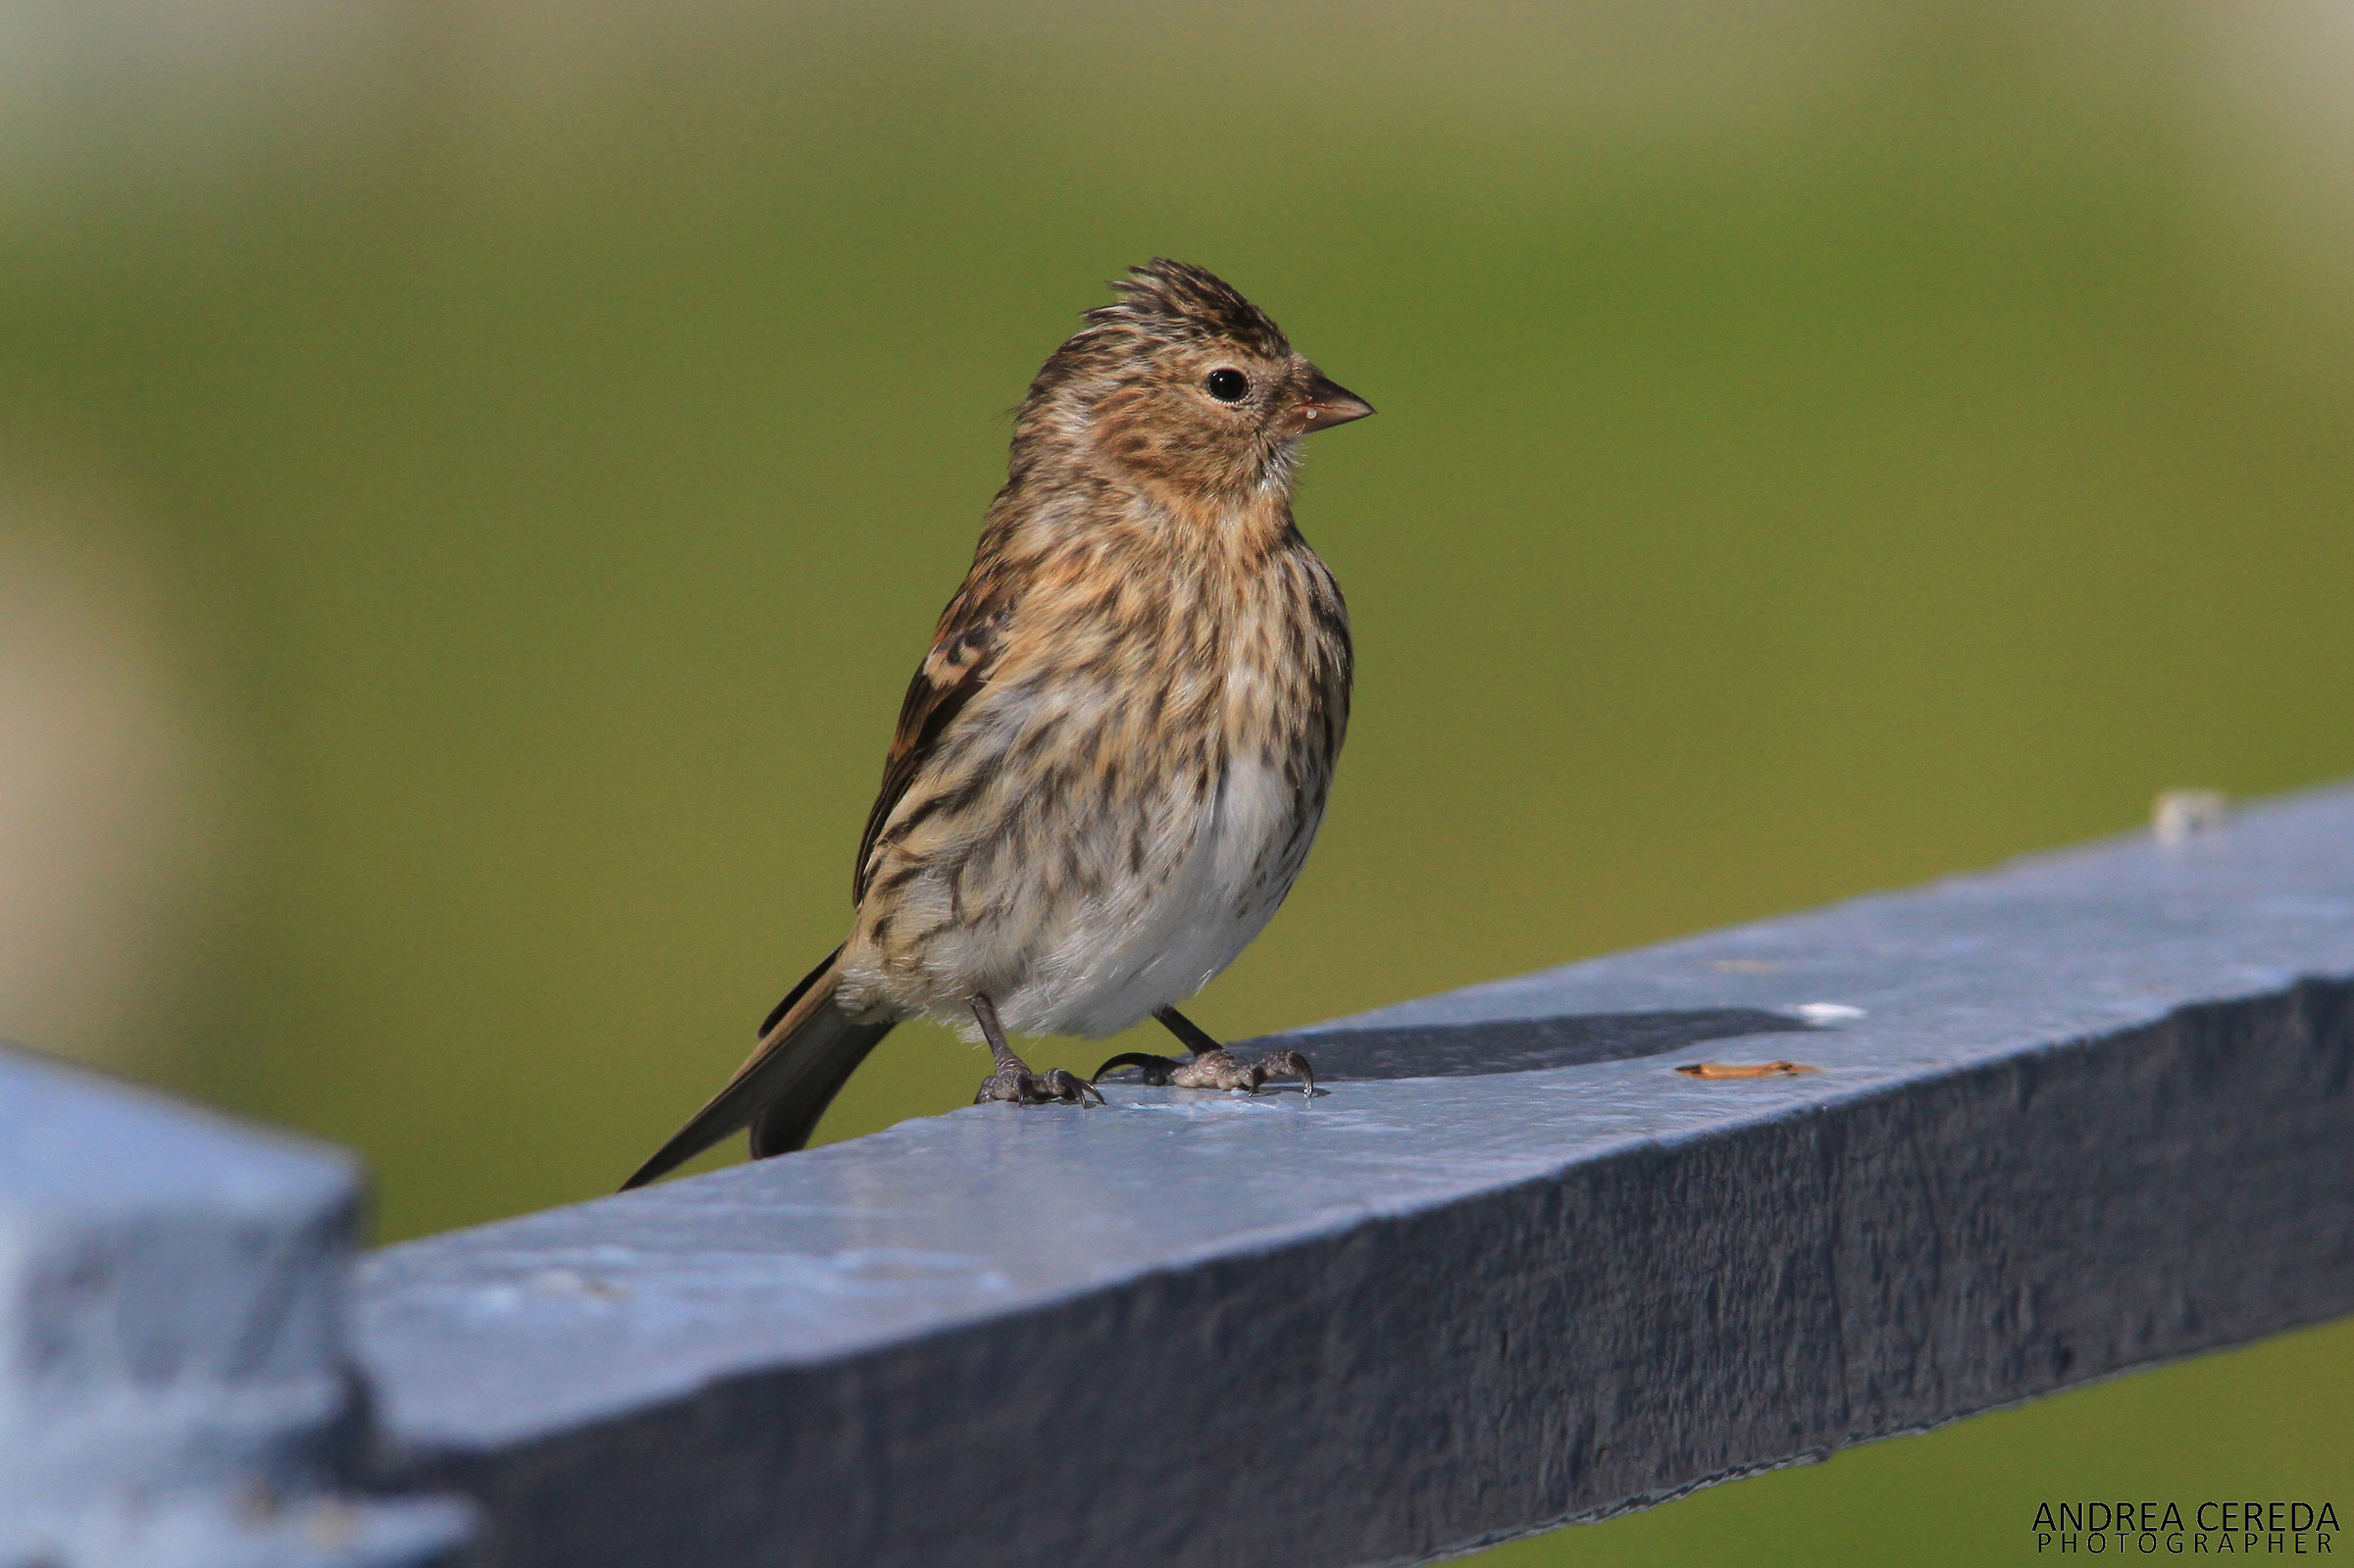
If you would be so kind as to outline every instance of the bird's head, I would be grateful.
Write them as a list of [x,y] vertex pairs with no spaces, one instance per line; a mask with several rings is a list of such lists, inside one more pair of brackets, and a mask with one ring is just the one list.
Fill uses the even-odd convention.
[[1035,379],[1017,422],[1016,454],[1059,451],[1082,461],[1105,463],[1143,481],[1200,494],[1237,494],[1288,481],[1299,438],[1374,413],[1372,406],[1337,384],[1296,352],[1274,321],[1221,279],[1198,267],[1159,258],[1113,284],[1118,300],[1087,313],[1087,326],[1063,344]]

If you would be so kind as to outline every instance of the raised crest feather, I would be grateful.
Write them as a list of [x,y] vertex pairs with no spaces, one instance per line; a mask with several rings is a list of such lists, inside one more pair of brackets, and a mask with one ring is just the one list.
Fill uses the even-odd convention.
[[1156,258],[1110,284],[1120,297],[1114,303],[1087,311],[1085,319],[1096,326],[1138,329],[1152,336],[1229,340],[1250,351],[1277,360],[1291,354],[1290,343],[1274,321],[1226,282],[1203,268],[1165,258]]

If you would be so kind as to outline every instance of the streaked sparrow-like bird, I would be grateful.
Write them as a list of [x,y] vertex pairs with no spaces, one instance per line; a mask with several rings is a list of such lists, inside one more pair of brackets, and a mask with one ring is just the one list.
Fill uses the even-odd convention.
[[1344,602],[1333,577],[1295,528],[1289,501],[1302,438],[1374,412],[1297,353],[1270,318],[1206,270],[1159,259],[1132,274],[1041,369],[1017,414],[1007,480],[988,512],[974,562],[907,693],[854,870],[855,920],[846,940],[794,986],[763,1024],[759,1046],[725,1087],[625,1184],[643,1185],[747,1125],[753,1158],[799,1149],[850,1072],[897,1022],[924,1015],[985,1037],[996,1064],[976,1101],[1082,1102],[1095,1088],[1060,1069],[1036,1075],[1011,1051],[1005,1034],[1105,1036],[1153,1015],[1190,1049],[1184,1060],[1123,1054],[1098,1071],[1139,1065],[1149,1082],[1254,1090],[1270,1076],[1314,1081],[1296,1051],[1243,1063],[1177,1012],[1256,936],[1293,885],[1320,822],[1348,716],[1353,657]]

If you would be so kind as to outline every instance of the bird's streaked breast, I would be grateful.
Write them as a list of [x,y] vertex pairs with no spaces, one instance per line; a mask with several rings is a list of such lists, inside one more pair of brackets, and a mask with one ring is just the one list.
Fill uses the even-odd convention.
[[1038,594],[1017,600],[999,658],[888,825],[844,965],[845,1003],[959,1023],[975,990],[991,994],[1006,1027],[1016,1033],[1106,1035],[1193,994],[1232,961],[1272,916],[1299,872],[1320,819],[1347,714],[1350,660],[1345,613],[1332,578],[1286,522],[1283,541],[1238,570],[1216,559],[1189,570],[1164,560],[1040,575]]

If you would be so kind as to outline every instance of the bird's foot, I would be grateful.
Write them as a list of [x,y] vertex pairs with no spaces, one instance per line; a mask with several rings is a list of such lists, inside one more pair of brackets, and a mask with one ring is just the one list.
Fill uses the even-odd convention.
[[1100,1105],[1104,1099],[1092,1085],[1061,1069],[1052,1069],[1044,1074],[1036,1074],[1014,1054],[1006,1040],[993,1001],[987,994],[980,994],[971,1003],[974,1015],[992,1051],[995,1067],[992,1076],[982,1083],[974,1098],[975,1105],[999,1100],[1021,1105],[1056,1103],[1084,1103],[1090,1095]]
[[1095,1082],[1115,1069],[1133,1066],[1141,1069],[1146,1086],[1230,1090],[1239,1089],[1255,1094],[1268,1080],[1282,1078],[1301,1080],[1304,1093],[1311,1097],[1316,1093],[1313,1071],[1305,1058],[1297,1050],[1281,1049],[1253,1061],[1243,1062],[1222,1046],[1197,1052],[1184,1060],[1136,1052],[1124,1053],[1107,1060],[1094,1075]]
[[1083,1103],[1090,1095],[1100,1104],[1103,1097],[1091,1084],[1062,1069],[1051,1069],[1042,1074],[1034,1073],[1016,1057],[1000,1060],[996,1071],[979,1086],[974,1104],[1001,1101],[1022,1105],[1057,1103]]

